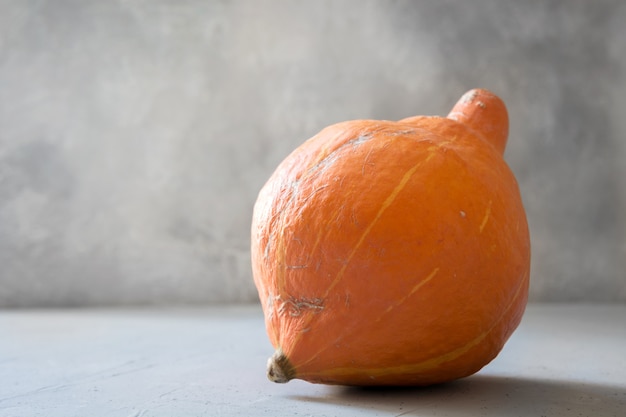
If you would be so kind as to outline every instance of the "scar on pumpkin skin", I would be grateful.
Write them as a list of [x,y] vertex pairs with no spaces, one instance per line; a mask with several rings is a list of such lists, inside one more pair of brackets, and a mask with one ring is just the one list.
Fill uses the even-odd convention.
[[370,162],[368,161],[371,154],[374,149],[375,148],[371,147],[370,148],[364,159],[361,171],[361,173],[364,177],[365,175],[365,170],[366,166],[370,166],[373,167],[376,165],[372,162]]
[[362,134],[355,138],[349,140],[342,143],[323,157],[313,165],[308,168],[307,173],[306,171],[307,176],[316,173],[324,172],[327,169],[339,159],[339,155],[343,148],[350,146],[356,147],[372,139],[373,135],[371,132],[367,132]]
[[[313,298],[309,299],[304,297],[297,299],[294,297],[290,297],[281,303],[277,310],[278,314],[281,315],[288,314],[293,317],[297,317],[301,315],[305,310],[310,310],[319,312],[325,308],[323,304],[323,300],[319,298]],[[274,299],[281,299],[279,295]]]
[[359,226],[359,223],[356,217],[355,209],[353,207],[352,209],[351,215],[350,217],[352,222],[355,226]]
[[305,269],[309,267],[309,265],[307,264],[304,264],[300,265],[288,265],[287,264],[286,269]]
[[493,200],[490,200],[487,207],[486,212],[481,223],[479,229],[479,231],[481,234],[488,221],[491,213],[492,201]]

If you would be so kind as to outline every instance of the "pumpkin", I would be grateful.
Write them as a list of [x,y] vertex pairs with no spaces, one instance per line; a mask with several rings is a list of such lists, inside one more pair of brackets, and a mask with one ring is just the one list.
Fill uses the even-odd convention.
[[355,120],[331,125],[301,145],[283,161],[260,191],[253,211],[251,245],[253,275],[263,309],[268,336],[276,350],[268,363],[268,378],[280,383],[296,378],[315,383],[351,385],[428,385],[466,377],[478,371],[498,354],[522,318],[528,295],[530,260],[530,238],[524,209],[515,177],[503,158],[508,132],[508,115],[503,101],[489,91],[477,89],[464,94],[447,117],[417,116],[398,121]]

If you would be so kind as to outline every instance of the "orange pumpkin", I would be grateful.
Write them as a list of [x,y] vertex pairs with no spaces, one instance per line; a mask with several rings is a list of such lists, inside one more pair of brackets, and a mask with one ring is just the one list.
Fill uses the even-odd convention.
[[447,118],[419,116],[397,121],[353,120],[328,127],[296,149],[280,165],[261,190],[253,212],[251,248],[254,279],[262,302],[268,335],[277,352],[268,361],[268,377],[277,383],[296,378],[318,383],[353,385],[429,385],[472,375],[493,359],[518,325],[526,305],[529,281],[530,245],[528,227],[516,179],[502,157],[508,134],[508,116],[503,102],[493,94],[481,89],[468,92],[460,99]]

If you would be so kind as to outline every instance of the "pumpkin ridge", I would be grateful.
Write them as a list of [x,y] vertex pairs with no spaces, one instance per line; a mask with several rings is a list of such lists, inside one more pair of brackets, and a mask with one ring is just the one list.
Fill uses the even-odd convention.
[[353,374],[354,375],[362,375],[365,370],[369,376],[379,376],[393,374],[405,374],[421,372],[431,369],[442,364],[456,359],[460,357],[482,342],[497,326],[505,317],[521,293],[528,273],[525,273],[520,281],[515,293],[510,302],[495,322],[485,331],[464,345],[451,351],[434,358],[414,364],[407,364],[389,367],[373,368],[368,369],[345,367],[331,368],[314,373],[306,374],[297,374],[300,378],[309,376],[327,376]]

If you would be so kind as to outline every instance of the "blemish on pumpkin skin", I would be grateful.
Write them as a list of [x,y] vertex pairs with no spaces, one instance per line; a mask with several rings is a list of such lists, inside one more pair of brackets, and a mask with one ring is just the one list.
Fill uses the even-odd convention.
[[316,312],[320,312],[324,309],[323,300],[320,298],[306,298],[304,297],[300,298],[290,297],[283,301],[281,297],[279,296],[274,298],[282,301],[276,311],[280,315],[287,314],[292,317],[298,317],[305,311],[310,310]]
[[301,265],[288,265],[287,264],[286,269],[304,269],[309,267],[309,265],[308,264],[305,264]]
[[271,319],[275,313],[279,315],[283,315],[287,314],[292,317],[298,317],[305,311],[310,310],[316,312],[320,312],[325,308],[322,298],[305,298],[307,297],[297,298],[291,296],[285,299],[280,295],[273,295],[271,292],[266,299],[266,310],[268,313],[268,319]]
[[318,172],[322,172],[324,171],[334,163],[338,159],[338,155],[334,152],[319,161],[308,170],[307,174],[310,174],[317,171]]
[[394,131],[386,134],[389,134],[387,135],[396,136],[411,135],[416,133],[417,131],[414,129],[408,129],[404,130]]
[[492,200],[490,200],[487,207],[486,212],[481,223],[479,227],[479,231],[481,234],[488,221],[491,213]]
[[299,204],[302,204],[306,202],[318,193],[329,186],[329,184],[324,184],[311,191],[308,195],[302,198],[302,202]]
[[351,221],[356,227],[360,226],[360,224],[357,219],[356,213],[354,208],[353,207],[351,214],[350,219],[351,217]]
[[374,148],[370,148],[364,159],[361,172],[364,177],[365,175],[365,168],[368,167],[374,167],[375,165],[374,163],[370,162],[369,163],[369,158]]
[[[368,132],[359,136],[355,139],[349,140],[346,144],[357,146],[361,144],[370,140],[373,136],[372,132]],[[342,145],[339,149],[342,149],[340,148],[346,145]]]
[[339,158],[341,152],[344,148],[348,146],[357,147],[373,138],[373,134],[371,132],[367,132],[356,137],[341,144],[335,149],[331,151],[325,156],[320,160],[308,169],[306,175],[323,172],[335,163]]

